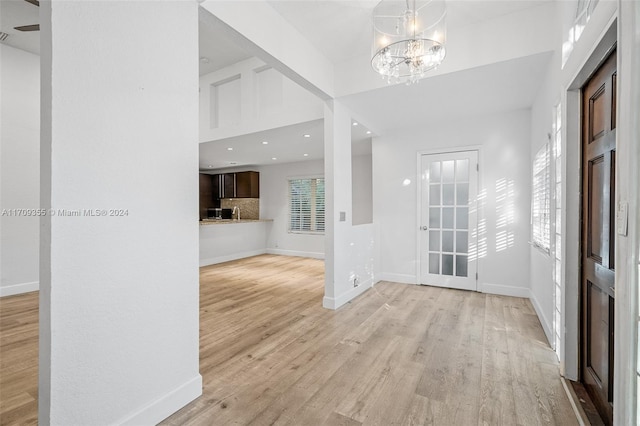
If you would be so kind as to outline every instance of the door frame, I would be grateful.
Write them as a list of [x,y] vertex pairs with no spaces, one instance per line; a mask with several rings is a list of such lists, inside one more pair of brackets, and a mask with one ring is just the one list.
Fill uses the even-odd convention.
[[[423,185],[421,177],[422,167],[422,156],[429,155],[455,153],[470,151],[477,151],[478,165],[482,164],[482,145],[469,145],[463,146],[440,148],[417,151],[416,156],[416,175],[417,179],[416,190],[416,220],[414,230],[416,230],[415,236],[416,240],[416,257],[415,284],[420,285],[422,273],[421,268],[421,235],[418,231],[421,225],[422,209],[422,187]],[[477,179],[477,193],[479,194],[482,187],[482,179],[481,170],[479,169]],[[478,203],[477,206],[477,219],[478,223],[484,217]],[[476,261],[477,266],[476,271],[479,276],[480,271],[479,258]],[[479,291],[479,281],[476,279],[476,291]]]
[[596,41],[595,46],[578,68],[570,81],[563,85],[562,95],[564,128],[562,136],[563,162],[565,169],[563,182],[562,203],[564,207],[562,215],[562,227],[564,231],[562,253],[564,266],[563,271],[563,309],[561,314],[565,332],[564,338],[561,342],[563,358],[560,362],[560,374],[576,382],[579,378],[580,364],[580,338],[581,256],[580,252],[582,195],[581,119],[582,107],[581,88],[595,72],[615,47],[617,42],[617,22],[615,16],[607,25],[605,30]]

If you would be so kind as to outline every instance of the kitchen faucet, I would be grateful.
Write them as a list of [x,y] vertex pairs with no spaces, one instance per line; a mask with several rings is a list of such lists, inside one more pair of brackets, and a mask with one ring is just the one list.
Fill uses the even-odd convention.
[[240,208],[236,206],[234,206],[232,211],[232,215],[237,213],[236,220],[240,220]]

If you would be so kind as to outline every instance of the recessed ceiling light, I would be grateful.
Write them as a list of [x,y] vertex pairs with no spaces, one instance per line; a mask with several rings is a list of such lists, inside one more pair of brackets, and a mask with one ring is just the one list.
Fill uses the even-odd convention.
[[262,141],[263,146],[264,145],[266,145],[270,142],[266,141]]
[[208,165],[208,168],[212,168],[213,166],[212,165]]
[[368,130],[367,132],[366,130],[366,134],[368,135],[372,133],[372,132]]
[[306,153],[304,154],[302,155],[306,157],[307,157],[310,155]]
[[227,150],[229,151],[233,151],[233,148],[232,147],[228,147]]
[[310,134],[304,134],[303,137],[306,138],[310,138]]
[[228,163],[231,165],[235,165],[238,163],[234,161],[233,161]]
[[354,121],[352,124],[353,126],[357,126],[358,124],[358,123]]
[[272,160],[277,160],[277,158],[276,157],[272,157]]

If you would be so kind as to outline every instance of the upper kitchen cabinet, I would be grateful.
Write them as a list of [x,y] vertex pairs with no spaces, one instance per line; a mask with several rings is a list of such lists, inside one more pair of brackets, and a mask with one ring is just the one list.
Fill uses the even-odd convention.
[[236,198],[236,173],[226,173],[219,175],[220,179],[220,188],[221,186],[220,198]]
[[251,171],[246,172],[229,173],[210,175],[212,188],[211,192],[214,203],[214,207],[220,207],[220,200],[232,198],[260,198],[259,183],[259,172]]
[[236,198],[260,198],[259,183],[259,172],[251,171],[243,172],[236,173]]

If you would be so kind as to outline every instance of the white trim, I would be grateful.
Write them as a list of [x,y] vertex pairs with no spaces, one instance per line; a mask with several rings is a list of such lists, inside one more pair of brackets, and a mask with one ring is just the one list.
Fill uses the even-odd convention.
[[373,279],[368,279],[356,287],[354,287],[337,297],[333,298],[325,296],[323,299],[323,307],[329,309],[335,310],[352,300],[369,289],[373,286]]
[[286,256],[302,257],[307,258],[322,259],[326,258],[323,252],[310,252],[291,250],[287,250],[272,248],[267,248],[266,251],[267,254],[281,255]]
[[456,153],[464,152],[469,151],[478,151],[478,155],[482,149],[482,145],[467,145],[469,146],[449,147],[437,148],[433,149],[418,151],[418,159],[423,155],[441,154]]
[[376,275],[377,281],[385,281],[398,283],[418,285],[418,280],[417,276],[407,274],[385,273],[380,273]]
[[579,341],[580,329],[580,240],[581,236],[580,217],[581,208],[580,197],[582,192],[581,145],[581,103],[580,88],[596,70],[617,39],[617,4],[613,2],[599,2],[589,22],[560,74],[560,79],[562,90],[562,139],[563,157],[562,162],[565,168],[562,185],[562,261],[563,265],[562,272],[563,309],[561,313],[563,332],[561,339],[562,349],[560,363],[565,377],[572,380],[577,380],[579,376],[580,345]]
[[199,266],[201,267],[241,259],[259,255],[268,253],[266,249],[261,249],[252,251],[245,252],[241,252],[223,256],[220,256],[213,258],[200,259]]
[[126,418],[118,422],[119,425],[147,425],[156,424],[163,420],[197,398],[202,395],[202,377],[199,373],[198,375],[160,398],[152,402]]
[[320,174],[301,175],[287,176],[286,179],[287,181],[291,180],[310,179],[324,179],[325,177],[324,172]]
[[530,298],[530,292],[529,288],[523,287],[508,286],[504,285],[488,283],[478,281],[478,291],[482,293],[486,293],[491,294],[505,296],[525,298]]
[[578,422],[580,426],[591,425],[588,423],[588,419],[581,405],[575,403],[579,399],[572,388],[567,383],[567,379],[563,377],[560,377],[561,382],[566,393],[575,415]]
[[39,281],[21,283],[5,286],[0,287],[0,297],[8,296],[30,292],[37,291],[39,290]]

